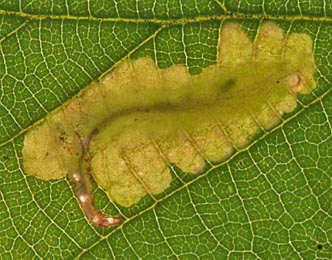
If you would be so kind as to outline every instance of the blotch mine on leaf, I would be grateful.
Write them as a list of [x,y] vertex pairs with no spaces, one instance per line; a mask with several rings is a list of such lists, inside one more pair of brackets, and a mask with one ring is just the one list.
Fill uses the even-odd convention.
[[197,75],[190,75],[184,65],[176,65],[160,70],[152,59],[143,57],[136,60],[126,60],[99,81],[91,84],[62,108],[46,117],[43,123],[32,128],[25,137],[23,152],[25,172],[43,179],[57,179],[68,175],[74,184],[81,206],[90,222],[96,225],[106,226],[119,224],[122,219],[105,216],[94,208],[90,183],[91,176],[105,189],[111,200],[123,206],[131,206],[148,193],[157,195],[170,185],[171,177],[168,167],[172,162],[186,172],[199,173],[204,169],[206,161],[219,162],[229,157],[234,149],[246,147],[260,129],[268,129],[279,123],[283,115],[294,110],[297,100],[297,94],[309,93],[315,86],[314,73],[316,69],[312,51],[312,40],[308,35],[296,33],[285,35],[279,27],[272,23],[265,23],[259,29],[256,39],[253,43],[237,24],[229,23],[224,26],[221,34],[217,63],[204,69]]

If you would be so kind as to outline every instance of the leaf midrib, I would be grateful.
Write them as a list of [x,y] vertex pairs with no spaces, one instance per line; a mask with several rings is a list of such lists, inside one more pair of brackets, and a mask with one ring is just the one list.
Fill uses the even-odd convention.
[[233,12],[229,12],[219,15],[213,15],[199,16],[187,18],[167,18],[163,19],[153,18],[132,18],[110,17],[82,16],[68,15],[59,15],[39,14],[35,14],[24,12],[13,11],[5,10],[0,10],[0,15],[14,16],[31,20],[70,20],[79,21],[112,22],[134,23],[164,25],[179,25],[202,22],[219,21],[230,19],[235,20],[233,19],[243,20],[241,19],[250,20],[267,20],[276,21],[280,20],[285,21],[304,21],[317,22],[332,23],[332,17],[320,16],[296,15],[283,15],[261,14],[249,14]]

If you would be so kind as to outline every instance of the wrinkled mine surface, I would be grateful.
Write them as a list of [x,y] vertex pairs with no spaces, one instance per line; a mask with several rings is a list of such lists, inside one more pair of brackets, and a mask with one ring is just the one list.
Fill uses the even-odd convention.
[[306,34],[291,34],[287,36],[274,24],[268,23],[262,25],[254,43],[250,40],[237,24],[224,25],[221,36],[217,64],[206,68],[199,75],[191,76],[185,66],[175,65],[166,69],[159,69],[151,58],[141,58],[124,62],[97,83],[93,83],[60,110],[47,116],[43,123],[31,129],[26,135],[23,152],[25,172],[44,179],[54,179],[63,177],[68,174],[74,184],[81,205],[88,219],[94,224],[105,226],[118,224],[122,219],[102,216],[93,206],[90,184],[90,172],[101,187],[105,189],[112,200],[123,206],[129,206],[137,202],[147,193],[158,194],[168,187],[171,181],[168,165],[174,163],[186,172],[199,173],[204,167],[206,161],[219,162],[226,159],[237,148],[245,147],[259,130],[263,128],[267,129],[277,124],[284,113],[291,112],[296,106],[297,93],[309,93],[315,86],[314,78],[315,66],[312,51],[312,40]]

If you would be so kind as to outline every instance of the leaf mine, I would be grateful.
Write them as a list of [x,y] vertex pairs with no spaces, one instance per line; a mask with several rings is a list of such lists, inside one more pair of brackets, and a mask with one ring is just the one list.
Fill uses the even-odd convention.
[[105,189],[111,200],[123,206],[130,206],[136,203],[147,194],[158,194],[165,190],[172,181],[168,166],[173,163],[186,172],[199,173],[204,170],[206,162],[221,162],[228,158],[235,149],[246,147],[255,135],[262,129],[269,129],[279,123],[284,114],[294,111],[297,101],[297,95],[308,93],[315,88],[314,74],[316,69],[312,51],[312,40],[308,35],[295,33],[286,36],[279,27],[272,23],[265,23],[260,28],[256,39],[253,43],[237,24],[229,23],[224,26],[220,38],[219,52],[216,65],[206,67],[199,75],[190,75],[187,68],[182,65],[174,65],[166,69],[159,69],[152,59],[144,57],[134,60],[126,60],[98,82],[93,82],[67,104],[57,111],[48,115],[42,123],[32,128],[25,136],[23,155],[25,172],[45,180],[62,178],[67,175],[73,184],[80,204],[87,218],[93,225],[105,227],[120,224],[123,218],[106,216],[94,207],[91,186],[91,177]]

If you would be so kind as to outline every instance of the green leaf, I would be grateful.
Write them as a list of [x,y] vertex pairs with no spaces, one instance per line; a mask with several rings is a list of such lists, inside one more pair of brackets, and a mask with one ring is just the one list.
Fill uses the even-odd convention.
[[[218,1],[101,1],[0,1],[0,200],[0,259],[87,259],[134,258],[235,259],[332,259],[332,254],[332,137],[331,53],[332,24],[332,3],[328,1],[261,1],[257,0],[237,1],[232,0]],[[124,59],[149,56],[155,59],[161,68],[176,64],[185,64],[193,75],[216,61],[218,35],[223,23],[227,21],[238,22],[254,40],[261,23],[267,20],[275,22],[288,33],[303,32],[313,38],[315,59],[318,67],[316,75],[317,87],[313,93],[300,98],[297,110],[284,118],[280,125],[260,135],[250,146],[238,151],[227,161],[211,168],[199,176],[188,175],[174,168],[172,186],[157,197],[148,196],[131,208],[122,208],[110,202],[103,190],[94,185],[97,206],[107,213],[119,212],[128,219],[122,226],[109,229],[95,228],[86,221],[79,207],[68,179],[53,181],[42,181],[24,173],[22,165],[22,150],[24,135],[31,126],[62,105],[92,81],[99,78]]]

